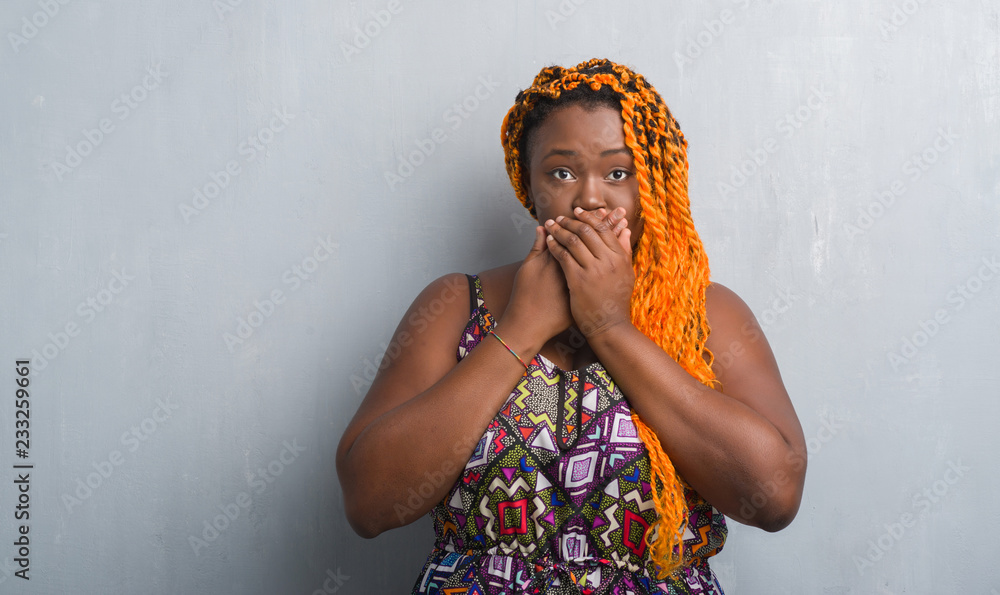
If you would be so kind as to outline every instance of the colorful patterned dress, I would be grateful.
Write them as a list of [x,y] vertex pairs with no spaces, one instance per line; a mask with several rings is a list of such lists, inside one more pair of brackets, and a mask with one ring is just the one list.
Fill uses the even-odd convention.
[[[442,501],[431,511],[436,535],[435,545],[414,586],[412,594],[443,595],[557,594],[576,595],[723,594],[707,559],[722,549],[727,533],[724,516],[692,490],[686,490],[690,521],[684,535],[685,565],[660,582],[656,580],[643,537],[657,517],[650,493],[651,470],[648,454],[632,422],[628,402],[599,361],[576,371],[563,371],[539,354],[533,358],[526,373],[490,424],[457,481]],[[469,275],[472,313],[457,350],[459,361],[477,345],[495,321],[485,308],[479,277]]]

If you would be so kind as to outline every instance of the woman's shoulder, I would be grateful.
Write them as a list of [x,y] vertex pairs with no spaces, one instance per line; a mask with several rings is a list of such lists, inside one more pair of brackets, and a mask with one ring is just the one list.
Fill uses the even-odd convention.
[[756,324],[756,319],[751,309],[743,299],[733,290],[726,286],[716,282],[710,282],[706,289],[706,313],[710,323],[715,318],[717,322],[742,323],[752,321]]
[[[414,307],[432,308],[440,312],[444,305],[452,306],[457,303],[468,304],[473,297],[469,279],[470,273],[455,272],[445,274],[433,280],[418,294],[413,303]],[[518,261],[478,272],[472,275],[479,278],[483,293],[489,296],[488,301],[491,306],[495,304],[502,309],[508,299],[515,275],[522,262]]]
[[736,292],[721,283],[715,282],[710,282],[706,289],[705,295],[706,303],[706,314],[710,322],[715,318],[729,318],[733,316],[739,316],[750,312],[749,308]]
[[440,311],[442,304],[450,305],[464,298],[467,304],[469,296],[469,286],[466,274],[456,272],[443,275],[428,283],[414,300],[413,306],[429,307],[435,303],[439,304],[436,309]]
[[714,356],[713,368],[718,379],[725,385],[729,380],[749,378],[764,373],[779,379],[775,358],[763,330],[751,309],[736,292],[718,283],[711,283],[706,289],[706,313],[709,331],[705,346]]
[[745,340],[754,340],[758,338],[759,327],[753,314],[749,307],[735,291],[717,282],[712,282],[706,288],[705,297],[706,301],[705,308],[709,332],[705,345],[712,353],[736,348],[741,351]]
[[[440,322],[447,329],[467,322],[476,297],[470,283],[468,273],[452,272],[441,276],[433,280],[417,295],[404,317],[404,322],[416,323],[421,330],[431,326],[438,326]],[[514,277],[521,263],[516,262],[485,270],[475,274],[479,279],[479,285],[485,300],[486,309],[498,315],[502,314],[510,295]]]

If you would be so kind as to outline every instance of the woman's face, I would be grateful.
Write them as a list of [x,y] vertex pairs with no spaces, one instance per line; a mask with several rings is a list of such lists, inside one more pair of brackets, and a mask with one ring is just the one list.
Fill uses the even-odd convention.
[[638,196],[639,188],[631,153],[625,144],[622,118],[616,110],[606,106],[590,107],[572,105],[554,110],[533,132],[529,140],[527,181],[528,195],[535,205],[539,223],[561,216],[576,220],[574,209],[580,207],[585,210],[606,209],[609,213],[620,206],[624,208],[633,248],[637,245],[642,229]]

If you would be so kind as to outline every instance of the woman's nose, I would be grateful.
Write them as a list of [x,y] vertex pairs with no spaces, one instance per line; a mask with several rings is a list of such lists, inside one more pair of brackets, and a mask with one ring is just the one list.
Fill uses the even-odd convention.
[[587,176],[579,186],[579,190],[574,201],[573,207],[580,207],[586,210],[594,210],[606,206],[605,202],[602,195],[600,181],[596,176]]

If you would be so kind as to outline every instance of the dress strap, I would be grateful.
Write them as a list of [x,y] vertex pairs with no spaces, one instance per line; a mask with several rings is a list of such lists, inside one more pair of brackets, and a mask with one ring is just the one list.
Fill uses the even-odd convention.
[[470,307],[470,317],[473,315],[477,307],[478,296],[476,290],[475,275],[466,274],[468,281],[469,285]]
[[477,275],[466,274],[469,283],[470,303],[470,317],[458,347],[456,355],[458,360],[463,359],[468,352],[479,343],[480,339],[494,327],[495,322],[491,313],[486,309],[481,282]]
[[485,303],[481,282],[478,275],[474,275],[466,274],[469,283],[470,303],[470,317],[478,307],[483,312]]

